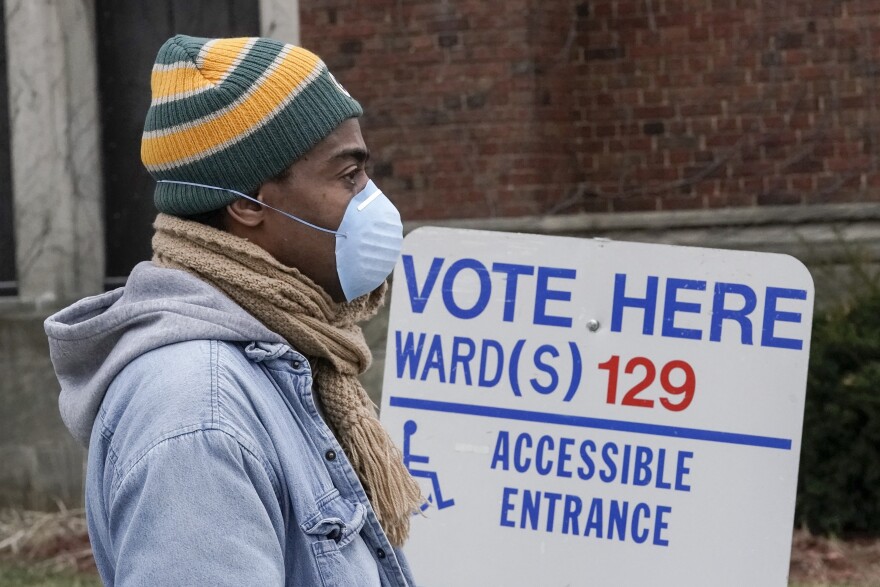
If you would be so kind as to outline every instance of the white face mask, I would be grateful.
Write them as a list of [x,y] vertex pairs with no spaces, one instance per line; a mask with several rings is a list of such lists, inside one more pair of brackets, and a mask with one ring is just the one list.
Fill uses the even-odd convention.
[[337,272],[346,300],[351,301],[374,290],[381,285],[392,271],[399,257],[402,245],[402,225],[398,211],[372,180],[350,200],[338,229],[334,230],[315,225],[284,211],[268,205],[250,196],[230,189],[188,182],[159,179],[160,183],[178,184],[230,192],[280,213],[311,228],[337,236],[335,249]]

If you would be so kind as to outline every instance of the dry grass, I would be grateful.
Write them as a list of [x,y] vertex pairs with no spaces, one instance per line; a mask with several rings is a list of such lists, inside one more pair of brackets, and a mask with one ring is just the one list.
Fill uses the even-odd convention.
[[880,539],[842,540],[815,536],[804,530],[796,530],[794,534],[790,570],[790,580],[792,584],[834,586],[880,587]]
[[[84,510],[68,510],[59,504],[60,511],[52,513],[11,510],[0,510],[0,560],[13,561],[57,572],[94,572],[95,568],[88,539]],[[790,567],[791,585],[815,587],[880,587],[880,539],[852,540],[846,541],[815,536],[804,530],[796,530],[794,534]]]
[[24,562],[55,571],[94,571],[95,567],[88,538],[85,516],[83,509],[69,510],[59,504],[59,512],[36,512],[5,509],[0,511],[0,559]]

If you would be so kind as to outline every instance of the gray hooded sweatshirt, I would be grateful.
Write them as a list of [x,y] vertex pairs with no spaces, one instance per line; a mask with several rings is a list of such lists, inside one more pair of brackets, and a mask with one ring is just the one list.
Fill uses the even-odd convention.
[[61,389],[59,404],[62,419],[74,437],[87,447],[98,409],[111,382],[131,361],[150,351],[163,346],[191,340],[218,340],[234,342],[263,342],[284,343],[284,338],[270,330],[217,289],[186,272],[155,267],[150,263],[141,263],[133,271],[126,287],[84,299],[49,317],[44,324],[49,341],[50,354]]

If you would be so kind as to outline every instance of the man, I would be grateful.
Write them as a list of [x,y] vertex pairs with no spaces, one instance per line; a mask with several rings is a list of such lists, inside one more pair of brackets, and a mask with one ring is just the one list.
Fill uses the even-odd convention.
[[410,516],[422,505],[419,493],[357,379],[372,359],[357,322],[373,315],[382,302],[387,278],[399,254],[402,235],[398,212],[364,172],[368,154],[357,119],[363,111],[316,56],[303,49],[266,39],[203,39],[177,35],[161,47],[151,78],[153,98],[142,139],[142,160],[157,182],[154,260],[135,266],[125,288],[82,300],[45,321],[53,361],[62,389],[59,406],[66,425],[89,449],[86,492],[89,533],[101,577],[106,585],[413,585],[411,574],[399,548],[407,537]]

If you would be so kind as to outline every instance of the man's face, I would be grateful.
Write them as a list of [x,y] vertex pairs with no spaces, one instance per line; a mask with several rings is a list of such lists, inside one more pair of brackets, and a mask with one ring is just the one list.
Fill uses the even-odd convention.
[[[265,183],[259,190],[259,198],[267,204],[321,227],[337,231],[350,200],[365,187],[368,180],[364,167],[369,155],[364,142],[357,119],[348,119],[289,168],[289,172],[283,178]],[[345,299],[337,274],[335,257],[336,237],[332,234],[321,232],[263,207],[263,219],[255,235],[246,235],[286,266],[296,268],[317,283],[337,302]]]

